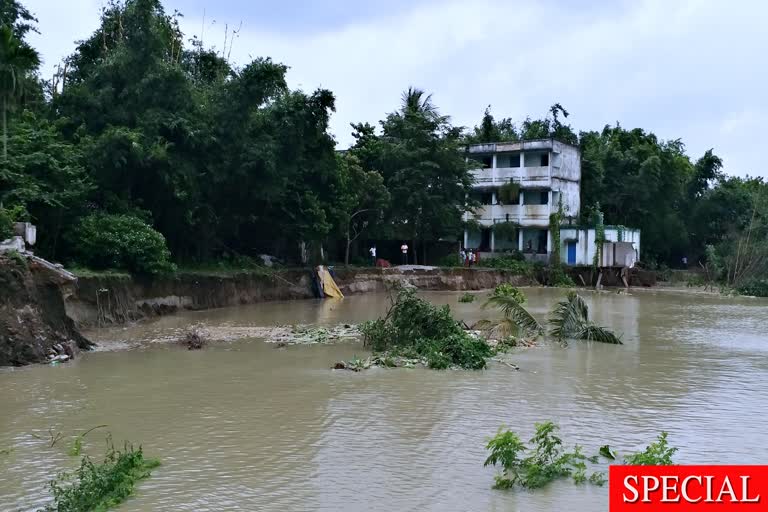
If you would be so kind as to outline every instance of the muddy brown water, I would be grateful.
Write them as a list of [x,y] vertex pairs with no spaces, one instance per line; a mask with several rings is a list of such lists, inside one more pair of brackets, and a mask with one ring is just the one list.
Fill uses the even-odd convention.
[[[105,423],[115,440],[133,440],[164,462],[120,511],[327,510],[545,511],[556,510],[589,511],[607,510],[607,489],[559,482],[536,492],[491,490],[494,469],[483,467],[485,440],[504,423],[528,438],[536,421],[551,419],[559,423],[566,444],[580,443],[589,455],[606,443],[624,453],[641,448],[666,429],[681,463],[768,464],[768,301],[753,299],[738,299],[643,291],[630,295],[586,293],[595,320],[624,333],[625,346],[575,344],[524,349],[511,356],[520,372],[494,362],[486,372],[373,369],[362,373],[328,370],[333,361],[366,353],[358,344],[276,347],[254,338],[216,344],[202,351],[187,351],[169,343],[152,343],[193,322],[212,326],[264,326],[289,323],[335,324],[376,318],[387,306],[386,295],[355,296],[344,300],[280,302],[176,315],[128,328],[107,329],[88,333],[103,344],[102,351],[87,354],[69,365],[0,369],[0,449],[12,449],[0,457],[0,511],[30,511],[46,504],[46,483],[57,471],[74,467],[78,459],[67,455],[72,434]],[[424,293],[432,302],[451,304],[455,316],[472,321],[489,315],[478,304],[458,304],[458,293]],[[541,319],[564,292],[550,289],[527,289],[530,309]],[[85,452],[95,455],[103,454],[105,431],[96,431],[86,437]],[[52,448],[32,434],[47,438],[50,427],[66,436]],[[140,345],[123,351],[122,341]]]

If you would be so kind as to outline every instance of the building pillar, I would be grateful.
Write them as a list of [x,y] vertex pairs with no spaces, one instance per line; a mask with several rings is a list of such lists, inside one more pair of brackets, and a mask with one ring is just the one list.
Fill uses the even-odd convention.
[[492,156],[492,183],[496,183],[497,175],[497,170],[496,172],[497,164],[497,155],[494,153]]
[[552,252],[552,241],[551,230],[547,228],[547,255],[550,255]]
[[495,252],[495,231],[491,226],[491,236],[490,240],[491,250],[492,253]]
[[468,240],[468,231],[466,228],[464,231],[463,247],[466,249],[467,248]]
[[518,231],[518,251],[522,252],[523,248],[523,230],[521,227]]

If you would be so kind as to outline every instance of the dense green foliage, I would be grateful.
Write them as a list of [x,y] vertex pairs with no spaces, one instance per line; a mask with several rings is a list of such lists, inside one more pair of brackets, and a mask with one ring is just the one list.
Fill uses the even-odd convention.
[[523,292],[516,287],[509,283],[502,283],[495,287],[492,293],[493,296],[505,296],[510,297],[520,304],[525,304],[526,298]]
[[521,258],[522,254],[517,252],[515,252],[508,255],[506,254],[491,258],[484,258],[479,265],[483,267],[508,271],[516,275],[533,276],[534,272],[534,265],[531,263]]
[[470,293],[466,292],[459,297],[458,302],[463,303],[470,303],[474,302],[476,296]]
[[78,260],[95,269],[107,269],[122,268],[138,274],[154,274],[173,271],[175,267],[170,262],[170,254],[166,246],[164,237],[141,219],[130,215],[117,215],[95,214],[82,218],[76,230],[77,243],[76,252]]
[[[162,235],[174,263],[201,264],[237,255],[254,257],[265,252],[291,262],[307,263],[324,255],[347,262],[366,253],[359,245],[364,239],[409,241],[411,262],[428,262],[428,245],[455,239],[468,224],[461,217],[477,205],[469,193],[472,185],[464,144],[554,138],[579,146],[582,153],[581,224],[593,225],[595,210],[602,209],[606,225],[619,224],[642,229],[643,262],[677,266],[685,255],[692,264],[703,264],[712,278],[735,290],[768,277],[768,186],[760,179],[727,178],[721,171],[722,161],[711,151],[692,161],[680,140],[662,141],[649,131],[612,126],[577,134],[565,121],[569,113],[557,103],[543,119],[495,120],[488,107],[479,125],[468,131],[453,125],[423,90],[408,88],[399,105],[376,125],[353,124],[354,146],[339,155],[327,125],[336,103],[331,90],[292,90],[286,82],[287,65],[262,56],[241,64],[181,33],[177,14],[166,14],[160,0],[113,0],[103,9],[99,27],[78,45],[49,82],[38,77],[39,56],[26,39],[37,20],[18,0],[0,1],[0,101],[2,109],[3,156],[0,160],[0,206],[22,208],[39,229],[36,251],[46,258],[84,265],[77,229],[82,218],[97,215],[137,216]],[[484,258],[481,264],[529,275],[531,266],[504,258]],[[498,191],[501,203],[517,203],[520,185],[507,184]],[[514,240],[517,228],[512,222],[494,226],[496,238]],[[129,254],[116,259],[130,262]]]
[[10,213],[4,208],[0,207],[0,241],[10,238],[13,234],[13,220]]
[[446,369],[454,366],[466,369],[482,369],[486,367],[486,358],[493,354],[486,341],[471,336],[452,318],[449,306],[438,307],[417,296],[412,289],[403,289],[399,293],[385,316],[376,320],[363,323],[360,328],[364,338],[364,343],[378,353],[385,353],[425,359],[429,367],[435,369]]
[[648,445],[644,451],[629,455],[624,457],[624,463],[628,465],[673,465],[672,455],[677,452],[677,448],[669,447],[667,439],[668,434],[663,432],[658,436],[657,441]]
[[61,473],[50,485],[54,501],[40,512],[102,512],[117,506],[132,494],[138,481],[150,476],[151,470],[160,465],[157,459],[146,459],[141,448],[136,449],[126,444],[123,451],[117,450],[110,444],[103,462],[95,463],[87,456],[83,457],[79,468],[73,473]]
[[[557,434],[559,427],[550,421],[535,424],[535,433],[527,446],[516,433],[501,427],[495,436],[488,441],[486,448],[490,453],[483,466],[501,466],[501,473],[496,475],[494,489],[510,489],[518,486],[530,489],[540,488],[557,479],[572,477],[576,484],[590,483],[601,486],[606,482],[605,473],[601,471],[594,471],[587,477],[588,463],[597,464],[600,456],[612,461],[617,458],[616,454],[607,444],[601,447],[598,455],[587,457],[583,454],[581,447],[576,445],[572,451],[564,450],[562,440]],[[623,457],[625,465],[673,465],[672,457],[678,449],[669,447],[666,432],[662,432],[655,442],[651,443],[644,451]]]
[[[483,465],[501,466],[502,470],[495,478],[494,489],[508,489],[519,486],[531,489],[540,488],[557,479],[573,476],[575,483],[583,483],[586,479],[586,457],[577,445],[572,452],[564,450],[562,440],[557,434],[558,426],[550,421],[537,423],[535,434],[529,441],[532,446],[527,446],[516,433],[506,430],[502,426],[496,436],[490,439],[486,447],[490,454]],[[589,481],[596,482],[599,480],[591,476]]]

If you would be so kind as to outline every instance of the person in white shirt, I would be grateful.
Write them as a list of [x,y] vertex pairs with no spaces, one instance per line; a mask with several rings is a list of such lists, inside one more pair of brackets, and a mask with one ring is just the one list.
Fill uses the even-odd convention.
[[369,250],[371,261],[372,266],[376,267],[376,258],[377,256],[376,251],[377,253],[376,248],[375,246],[371,246]]
[[408,253],[408,245],[405,243],[403,243],[400,248],[401,249],[402,257],[402,261],[403,265],[407,265]]

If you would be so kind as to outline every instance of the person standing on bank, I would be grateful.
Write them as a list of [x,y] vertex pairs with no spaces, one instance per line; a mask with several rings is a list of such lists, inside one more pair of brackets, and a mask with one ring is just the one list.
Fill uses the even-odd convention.
[[400,248],[401,249],[402,257],[402,263],[403,265],[407,265],[408,255],[408,245],[405,243],[403,243]]
[[370,247],[369,252],[371,259],[371,265],[375,267],[376,265],[377,250],[375,245],[374,245]]

